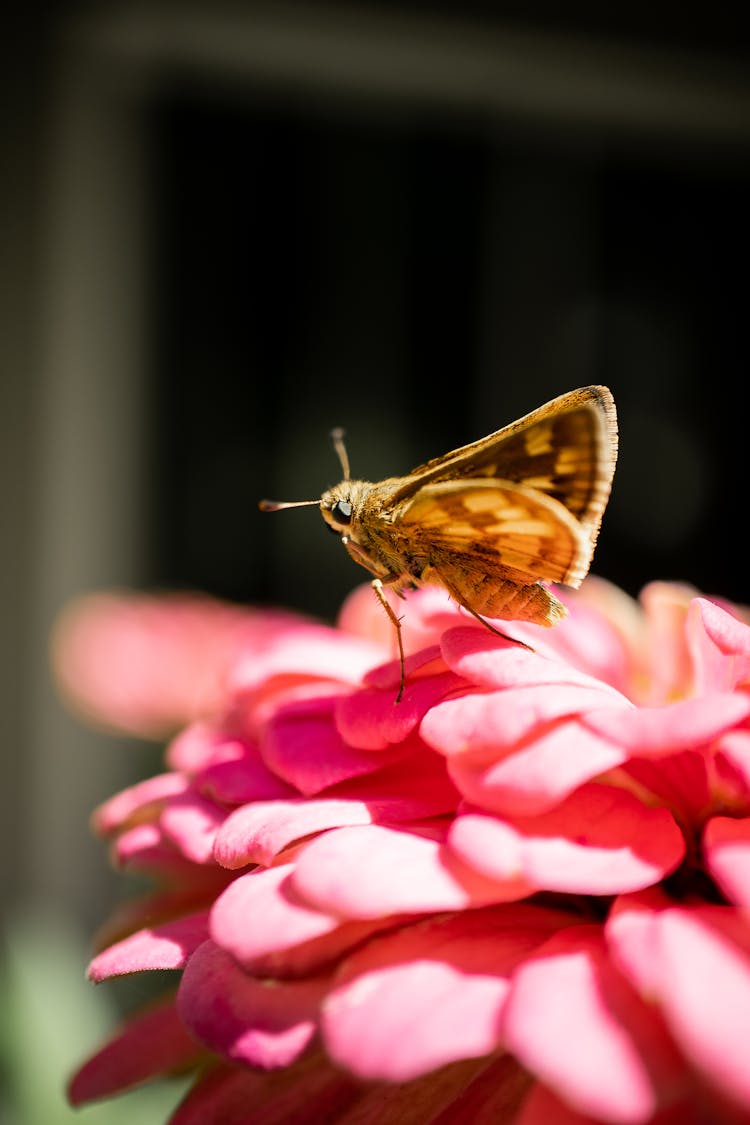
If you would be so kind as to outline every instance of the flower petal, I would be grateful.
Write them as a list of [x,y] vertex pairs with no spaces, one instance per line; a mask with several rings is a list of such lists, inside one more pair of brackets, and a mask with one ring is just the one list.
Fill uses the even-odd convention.
[[518,908],[493,908],[430,919],[374,939],[346,959],[322,1008],[321,1029],[331,1059],[363,1078],[403,1082],[459,1059],[488,1055],[500,1045],[500,1018],[512,970],[531,951],[537,948],[560,922],[560,914],[525,906]]
[[448,844],[462,860],[486,876],[497,879],[522,878],[533,888],[578,894],[612,894],[651,885],[677,867],[685,852],[684,839],[667,809],[647,807],[630,793],[610,786],[591,784],[581,787],[553,809],[538,817],[508,817],[504,820],[476,812],[460,815],[453,821]]
[[138,931],[106,949],[92,960],[88,969],[88,977],[97,983],[110,978],[146,970],[182,969],[191,954],[208,936],[208,913],[201,913],[178,919]]
[[736,819],[725,817],[715,817],[705,826],[703,838],[703,849],[708,869],[728,899],[740,907],[750,907],[750,818]]
[[241,970],[231,956],[210,941],[206,941],[193,953],[183,974],[177,998],[178,1011],[184,1023],[199,1040],[226,1058],[269,1069],[288,1065],[301,1054],[310,1042],[315,1031],[317,1010],[328,982],[324,977],[287,982],[253,978]]

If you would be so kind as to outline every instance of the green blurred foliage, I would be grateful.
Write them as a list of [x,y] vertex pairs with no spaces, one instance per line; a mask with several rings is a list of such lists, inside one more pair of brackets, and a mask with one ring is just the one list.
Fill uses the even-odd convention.
[[96,987],[84,978],[89,954],[87,943],[68,920],[41,910],[19,911],[5,923],[0,971],[0,1125],[127,1125],[135,1121],[156,1125],[167,1120],[186,1089],[186,1081],[167,1080],[153,1083],[109,1101],[78,1109],[68,1106],[65,1086],[76,1067],[110,1035],[121,1017],[106,986]]

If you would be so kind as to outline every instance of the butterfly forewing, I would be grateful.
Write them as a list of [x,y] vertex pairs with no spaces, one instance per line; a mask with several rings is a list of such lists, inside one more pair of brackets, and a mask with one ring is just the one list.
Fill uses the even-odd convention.
[[514,482],[544,493],[560,503],[595,537],[609,494],[617,455],[617,432],[614,400],[605,387],[587,387],[563,395],[514,423],[481,440],[420,466],[400,482],[390,499],[391,504],[402,501],[429,484],[445,480],[460,480],[468,476]]

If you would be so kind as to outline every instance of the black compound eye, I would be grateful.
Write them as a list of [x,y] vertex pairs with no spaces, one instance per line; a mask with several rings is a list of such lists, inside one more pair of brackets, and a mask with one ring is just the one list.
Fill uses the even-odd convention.
[[331,510],[331,514],[336,521],[341,524],[350,524],[352,516],[352,505],[349,501],[340,501],[335,502]]

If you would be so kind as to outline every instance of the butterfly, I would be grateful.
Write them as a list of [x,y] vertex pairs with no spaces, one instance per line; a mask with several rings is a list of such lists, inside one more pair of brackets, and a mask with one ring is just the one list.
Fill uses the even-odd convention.
[[545,583],[558,583],[578,588],[589,569],[603,515],[609,498],[617,458],[618,438],[616,410],[612,393],[604,386],[587,386],[562,395],[486,437],[426,462],[405,475],[374,482],[351,479],[342,429],[333,430],[331,435],[345,477],[317,500],[293,502],[259,501],[263,511],[318,504],[328,526],[339,536],[350,556],[373,575],[373,588],[395,628],[401,665],[400,700],[404,689],[404,658],[400,621],[382,590],[387,586],[398,592],[429,583],[441,585],[460,606],[498,633],[486,618],[554,625],[566,615],[566,608]]

